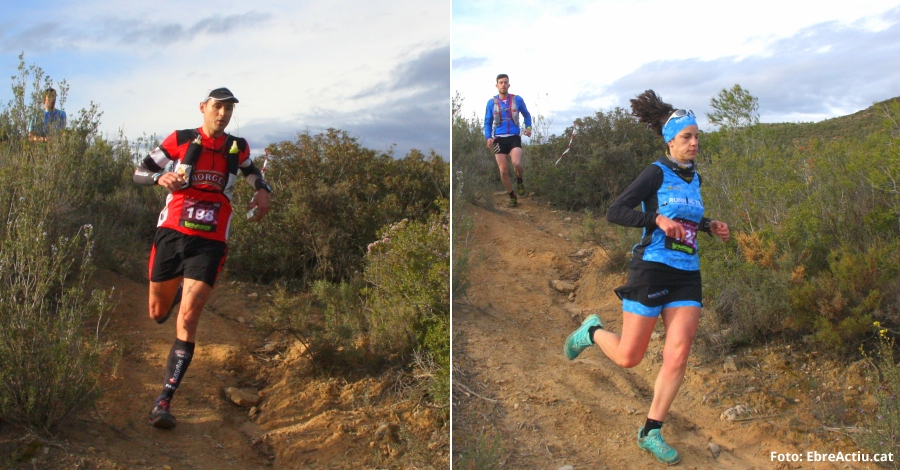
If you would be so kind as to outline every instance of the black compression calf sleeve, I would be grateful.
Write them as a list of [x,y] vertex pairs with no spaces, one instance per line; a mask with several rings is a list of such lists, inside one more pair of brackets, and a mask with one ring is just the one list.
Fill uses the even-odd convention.
[[167,361],[165,381],[163,389],[157,401],[162,400],[171,400],[184,376],[190,364],[195,347],[195,343],[176,339],[170,351]]

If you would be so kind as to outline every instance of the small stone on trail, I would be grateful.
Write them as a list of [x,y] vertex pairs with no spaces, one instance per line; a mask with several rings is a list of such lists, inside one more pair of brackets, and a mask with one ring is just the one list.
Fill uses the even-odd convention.
[[727,421],[733,421],[742,415],[749,414],[751,410],[747,407],[739,404],[722,412],[720,416],[720,420]]
[[248,299],[255,300],[258,298],[259,294],[255,292],[251,293],[247,296]]
[[717,459],[721,452],[721,451],[718,445],[712,442],[711,441],[708,445],[714,459]]
[[558,291],[562,293],[573,293],[576,289],[575,284],[569,281],[556,280],[551,281],[551,286]]
[[257,391],[248,389],[241,389],[233,387],[227,387],[225,390],[225,394],[227,398],[238,406],[247,407],[254,407],[259,403],[260,399]]
[[735,372],[738,370],[733,358],[729,357],[724,361],[723,366],[725,372]]
[[638,410],[629,405],[626,405],[625,410],[626,408],[626,412],[630,415],[634,415],[638,413]]
[[570,465],[564,465],[566,466],[559,467],[559,469],[557,470],[574,470],[574,467]]
[[569,302],[574,302],[575,298],[575,296],[574,292],[569,294],[568,299]]
[[251,417],[255,416],[259,411],[259,409],[255,406],[253,406],[249,411],[248,416]]
[[390,423],[384,423],[377,428],[375,432],[375,438],[380,439],[382,438],[392,442],[397,442],[399,439],[398,432],[400,427],[396,424]]
[[572,218],[571,220],[571,217],[567,217],[563,220],[566,222],[571,222]]

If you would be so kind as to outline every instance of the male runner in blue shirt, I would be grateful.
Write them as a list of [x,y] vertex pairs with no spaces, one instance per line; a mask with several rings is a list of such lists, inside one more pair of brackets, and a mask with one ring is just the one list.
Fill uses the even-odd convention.
[[484,131],[487,147],[494,151],[495,157],[505,189],[510,197],[510,207],[515,207],[517,203],[517,195],[512,189],[508,171],[507,155],[509,155],[517,176],[517,190],[519,195],[524,192],[523,175],[524,170],[521,161],[522,153],[519,120],[520,112],[524,117],[525,124],[524,135],[531,137],[531,117],[522,98],[508,93],[510,85],[508,75],[500,73],[496,80],[496,87],[500,93],[487,102],[484,124]]

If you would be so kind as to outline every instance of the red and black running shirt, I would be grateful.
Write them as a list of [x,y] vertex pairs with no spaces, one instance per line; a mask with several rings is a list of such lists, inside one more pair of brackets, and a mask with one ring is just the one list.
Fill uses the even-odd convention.
[[[202,128],[174,131],[148,156],[158,167],[163,168],[171,161],[181,162],[191,141],[195,140],[199,132],[201,139],[202,150],[194,165],[190,175],[190,186],[184,189],[174,191],[167,196],[165,208],[160,213],[158,227],[170,228],[185,234],[221,241],[227,241],[232,214],[231,198],[237,175],[228,173],[228,159],[230,148],[225,148],[229,135],[224,134],[216,139],[205,135]],[[245,139],[232,137],[231,142],[237,149],[239,169],[245,170],[252,166],[249,145]],[[256,175],[248,175],[248,181],[252,186],[255,182]],[[153,166],[145,160],[144,166]]]

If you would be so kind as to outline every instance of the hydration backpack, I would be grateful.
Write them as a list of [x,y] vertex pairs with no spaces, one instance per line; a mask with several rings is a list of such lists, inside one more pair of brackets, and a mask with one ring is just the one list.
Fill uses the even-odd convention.
[[[501,101],[498,95],[493,98],[494,103],[493,116],[493,127],[499,127],[503,122],[501,107]],[[516,95],[508,94],[510,105],[509,109],[510,113],[510,119],[518,128],[519,122],[519,112],[516,103]]]

